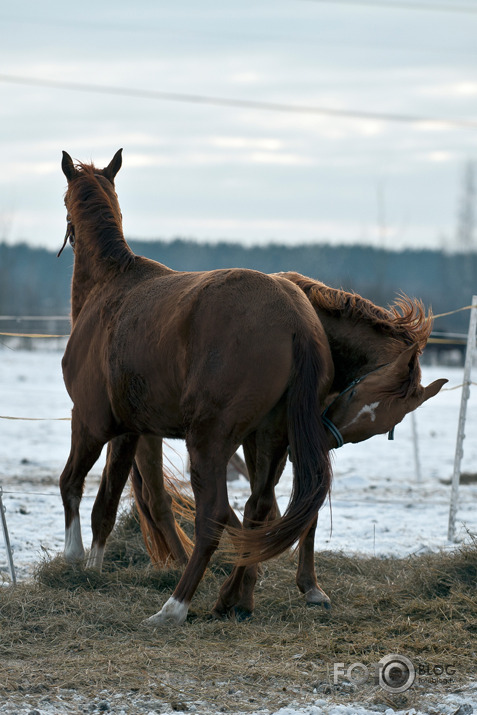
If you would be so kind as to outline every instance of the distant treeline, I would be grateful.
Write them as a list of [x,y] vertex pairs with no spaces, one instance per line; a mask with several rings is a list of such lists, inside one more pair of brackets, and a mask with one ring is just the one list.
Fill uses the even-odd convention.
[[[275,244],[250,248],[230,243],[206,244],[179,239],[170,242],[130,240],[130,246],[135,253],[157,260],[176,270],[202,270],[231,267],[253,268],[267,273],[294,270],[334,286],[357,292],[385,307],[400,293],[419,298],[436,313],[451,311],[469,304],[473,294],[477,292],[477,253],[461,254],[448,254],[441,251],[422,250],[388,251],[362,246],[332,246],[327,244],[299,245],[292,247]],[[53,252],[21,244],[11,246],[0,242],[0,315],[29,315],[68,314],[69,308],[73,255],[68,247],[58,260]],[[439,319],[434,328],[440,330],[467,332],[468,312]]]

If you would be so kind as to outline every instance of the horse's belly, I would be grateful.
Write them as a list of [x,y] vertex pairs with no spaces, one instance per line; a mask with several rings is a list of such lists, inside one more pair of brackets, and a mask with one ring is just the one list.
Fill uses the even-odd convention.
[[146,373],[123,367],[117,378],[112,380],[110,396],[113,413],[117,422],[123,427],[130,431],[141,433],[150,433],[165,437],[183,438],[184,434],[183,417],[180,410],[181,392],[172,376],[167,376],[167,371],[151,370]]

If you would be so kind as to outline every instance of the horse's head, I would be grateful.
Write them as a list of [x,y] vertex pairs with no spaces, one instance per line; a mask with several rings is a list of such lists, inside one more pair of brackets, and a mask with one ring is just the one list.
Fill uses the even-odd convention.
[[[116,153],[108,166],[103,169],[97,169],[89,165],[94,171],[95,175],[105,177],[112,186],[114,186],[114,180],[122,165],[122,149],[119,149]],[[62,169],[68,181],[68,185],[83,172],[88,165],[80,164],[75,165],[70,155],[66,151],[62,151]]]
[[329,395],[323,421],[330,427],[330,436],[333,447],[349,442],[359,442],[377,434],[389,432],[410,412],[438,393],[447,380],[439,379],[424,388],[420,383],[420,370],[418,358],[419,345],[413,345],[405,350],[393,361],[379,368],[357,380],[341,393]]
[[81,177],[93,176],[107,196],[114,214],[121,220],[121,214],[117,197],[114,185],[114,180],[122,164],[122,149],[119,149],[108,166],[103,169],[98,169],[91,165],[79,164],[75,165],[70,155],[65,151],[62,152],[63,156],[61,165],[68,182],[68,187],[64,199],[67,212],[67,227],[63,245],[58,254],[60,255],[68,240],[74,251],[75,247],[75,224],[74,217],[75,209],[74,182]]

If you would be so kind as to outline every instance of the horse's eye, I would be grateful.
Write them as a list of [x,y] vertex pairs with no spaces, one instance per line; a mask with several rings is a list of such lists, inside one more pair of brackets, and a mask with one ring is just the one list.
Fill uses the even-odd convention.
[[349,392],[348,401],[349,403],[356,393],[356,391],[357,390],[353,389]]

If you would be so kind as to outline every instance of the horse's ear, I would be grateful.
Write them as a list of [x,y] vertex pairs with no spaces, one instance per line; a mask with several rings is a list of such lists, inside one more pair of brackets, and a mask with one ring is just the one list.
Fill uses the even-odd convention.
[[447,379],[437,379],[426,387],[425,386],[424,391],[423,398],[421,404],[432,397],[436,395],[440,390],[448,381]]
[[62,153],[62,164],[61,162],[62,169],[68,181],[71,181],[76,175],[76,170],[72,159],[70,155],[64,150]]
[[390,364],[389,369],[390,374],[392,374],[395,380],[404,380],[409,379],[411,368],[414,362],[415,357],[419,349],[419,344],[413,344],[407,348]]
[[[397,380],[404,382],[410,377],[410,372],[412,369],[415,357],[419,349],[419,345],[412,345],[400,354],[396,360],[390,365],[395,371],[395,375]],[[412,410],[419,406],[424,402],[437,394],[445,383],[449,381],[445,379],[439,379],[424,388],[421,385],[417,390],[416,394],[410,398],[413,405],[410,410]]]
[[103,175],[113,183],[115,178],[121,167],[122,163],[122,147],[116,153],[110,163],[103,171]]

